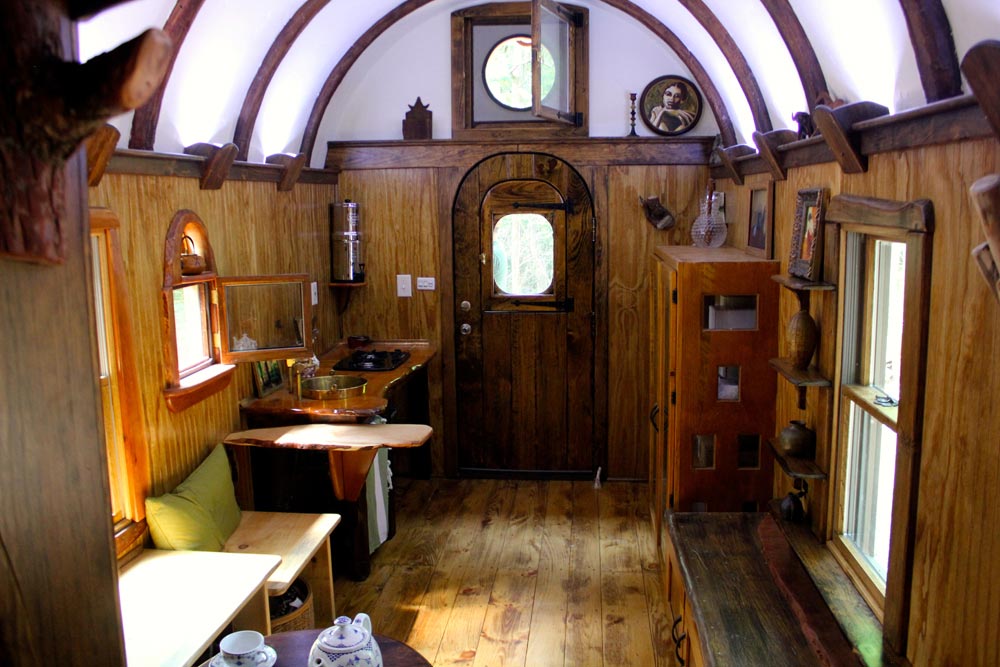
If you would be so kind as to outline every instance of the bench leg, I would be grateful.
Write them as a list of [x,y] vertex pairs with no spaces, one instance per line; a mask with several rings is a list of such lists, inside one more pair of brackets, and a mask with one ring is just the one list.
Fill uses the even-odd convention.
[[266,635],[271,634],[271,629],[267,591],[263,583],[258,590],[247,602],[234,618],[232,623],[235,630],[254,630]]
[[303,570],[302,577],[307,583],[313,596],[315,625],[319,628],[325,628],[331,626],[336,616],[331,560],[330,541],[328,537]]

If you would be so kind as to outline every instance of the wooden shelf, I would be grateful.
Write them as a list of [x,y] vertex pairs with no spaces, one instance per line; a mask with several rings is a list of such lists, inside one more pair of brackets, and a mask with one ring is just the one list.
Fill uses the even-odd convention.
[[807,387],[828,387],[832,385],[831,381],[821,375],[814,366],[804,369],[795,369],[789,360],[780,358],[769,359],[769,365],[799,390],[799,409],[806,409],[805,394]]
[[809,294],[814,291],[835,291],[836,285],[829,283],[809,280],[795,276],[780,274],[771,275],[772,280],[795,293],[799,300],[800,308],[804,310],[809,310]]
[[775,458],[786,475],[794,479],[819,479],[824,480],[828,478],[827,474],[818,466],[814,460],[783,455],[778,450],[773,439],[769,439],[768,441],[774,454]]

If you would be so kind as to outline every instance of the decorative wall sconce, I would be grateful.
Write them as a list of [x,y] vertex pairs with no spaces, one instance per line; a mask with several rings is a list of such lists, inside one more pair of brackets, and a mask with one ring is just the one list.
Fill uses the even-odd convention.
[[658,196],[654,196],[646,198],[639,196],[639,202],[643,209],[644,214],[648,222],[654,226],[657,230],[667,230],[671,229],[675,226],[676,221],[673,215],[660,201]]
[[184,148],[184,154],[204,157],[205,161],[202,168],[200,183],[200,188],[204,190],[220,189],[227,178],[230,170],[238,152],[238,147],[232,142],[221,145],[206,143],[197,143]]

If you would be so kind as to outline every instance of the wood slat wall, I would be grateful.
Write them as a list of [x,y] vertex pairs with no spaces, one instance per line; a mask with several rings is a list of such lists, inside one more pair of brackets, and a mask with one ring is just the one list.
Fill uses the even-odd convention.
[[127,274],[143,408],[148,431],[151,493],[157,495],[170,490],[195,468],[215,444],[239,426],[238,400],[253,394],[250,364],[239,364],[234,379],[226,389],[180,413],[170,413],[160,392],[166,380],[161,348],[160,298],[163,282],[163,254],[167,228],[177,209],[193,209],[207,226],[219,274],[227,276],[305,273],[320,283],[319,304],[314,310],[320,331],[320,351],[330,347],[340,336],[332,295],[326,287],[330,277],[328,206],[334,199],[333,185],[297,185],[291,192],[277,192],[274,183],[229,181],[219,190],[200,190],[198,178],[107,174],[98,186],[89,190],[89,204],[111,208],[121,220],[121,244]]
[[[1000,486],[1000,412],[993,407],[1000,392],[1000,312],[969,253],[983,239],[968,190],[978,178],[1000,170],[1000,145],[988,139],[872,155],[867,173],[844,176],[833,162],[788,171],[788,180],[776,183],[775,255],[786,272],[797,190],[825,186],[831,196],[841,193],[903,201],[925,198],[932,200],[935,214],[926,392],[907,656],[913,665],[1000,664],[1000,641],[995,632],[1000,583],[994,564],[1000,555],[1000,506],[993,497]],[[796,390],[779,379],[775,428],[797,418],[817,428],[817,460],[830,471],[832,411],[831,389],[808,389],[806,410],[799,410]],[[836,337],[836,293],[812,293],[810,311],[821,329],[818,354],[814,361],[825,376],[833,378]],[[829,530],[833,509],[827,501],[831,483],[810,483],[811,508],[817,533]],[[836,282],[836,237],[827,233],[823,280]],[[780,317],[785,324],[799,307],[794,293],[782,290]],[[740,202],[748,198],[747,189],[760,186],[750,177],[741,189],[728,184],[723,188]],[[792,485],[777,471],[774,490],[779,497]],[[787,348],[782,329],[779,354]]]

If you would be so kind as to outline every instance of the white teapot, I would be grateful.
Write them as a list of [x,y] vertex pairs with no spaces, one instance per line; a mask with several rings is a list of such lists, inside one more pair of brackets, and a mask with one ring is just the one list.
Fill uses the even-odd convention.
[[353,620],[345,616],[338,617],[332,626],[322,631],[314,642],[309,655],[309,667],[383,667],[381,652],[372,632],[370,617],[364,613],[358,613]]

